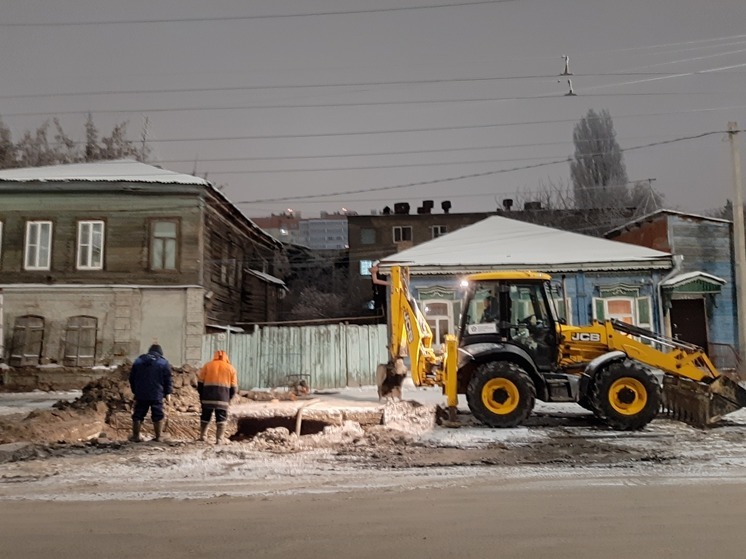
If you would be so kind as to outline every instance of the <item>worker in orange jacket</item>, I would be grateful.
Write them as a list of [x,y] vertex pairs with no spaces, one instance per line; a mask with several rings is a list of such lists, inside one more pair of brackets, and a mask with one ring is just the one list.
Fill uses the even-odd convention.
[[238,389],[237,372],[231,364],[225,351],[219,350],[214,353],[213,359],[204,365],[198,373],[198,389],[201,405],[201,416],[199,441],[204,441],[210,421],[214,412],[216,424],[216,445],[221,443],[226,430],[229,404]]

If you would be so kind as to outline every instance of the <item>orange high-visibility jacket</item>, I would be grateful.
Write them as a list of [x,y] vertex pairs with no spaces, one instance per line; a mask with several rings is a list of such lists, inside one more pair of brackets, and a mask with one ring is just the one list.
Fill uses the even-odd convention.
[[227,409],[230,401],[237,391],[238,386],[236,370],[231,364],[225,351],[219,350],[214,353],[213,360],[205,364],[198,373],[198,388],[202,406],[223,409]]

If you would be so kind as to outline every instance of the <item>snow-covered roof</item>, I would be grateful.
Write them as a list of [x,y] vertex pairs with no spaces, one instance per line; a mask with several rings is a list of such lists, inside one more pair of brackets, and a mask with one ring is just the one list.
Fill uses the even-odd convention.
[[696,271],[679,274],[660,283],[660,287],[667,287],[672,288],[695,280],[699,280],[716,285],[723,285],[727,283],[726,280],[717,276],[700,271]]
[[282,246],[281,242],[255,224],[219,190],[203,178],[164,169],[130,159],[122,159],[96,162],[10,169],[0,171],[0,182],[19,183],[77,182],[94,183],[98,182],[194,185],[205,186],[230,205],[232,209],[254,229],[277,246]]
[[209,185],[208,181],[201,178],[164,169],[129,159],[123,159],[88,163],[84,163],[0,170],[0,181],[7,182],[62,182],[75,181],[98,182],[144,182],[149,183]]
[[668,269],[672,267],[672,256],[667,253],[639,246],[555,229],[498,216],[492,216],[474,224],[387,257],[381,260],[381,268],[386,268],[396,263],[407,264],[413,273],[467,273],[499,269],[533,269],[547,272],[593,270]]

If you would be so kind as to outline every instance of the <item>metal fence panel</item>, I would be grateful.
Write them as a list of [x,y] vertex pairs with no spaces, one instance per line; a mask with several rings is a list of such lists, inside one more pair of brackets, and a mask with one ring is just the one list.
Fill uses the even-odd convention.
[[285,385],[290,377],[301,375],[313,389],[323,389],[374,384],[377,364],[387,360],[387,334],[385,325],[358,325],[335,324],[329,325],[296,327],[286,326],[257,328],[253,333],[221,333],[205,335],[203,339],[202,361],[210,360],[217,349],[225,349],[237,370],[240,389],[271,388]]

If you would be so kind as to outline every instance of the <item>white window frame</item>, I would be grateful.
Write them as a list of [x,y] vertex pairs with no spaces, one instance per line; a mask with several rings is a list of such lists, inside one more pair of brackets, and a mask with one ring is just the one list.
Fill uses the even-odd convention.
[[[53,221],[26,221],[26,235],[24,243],[24,269],[33,271],[38,270],[50,270],[51,266],[52,241],[53,237]],[[48,243],[45,263],[40,259],[41,236],[42,228],[47,224],[49,232],[47,241]],[[30,262],[30,234],[32,228],[37,228],[37,243],[35,246],[35,258],[34,262]]]
[[[608,308],[609,302],[620,300],[624,300],[629,302],[632,309],[633,325],[653,331],[652,299],[648,296],[640,297],[618,297],[598,298],[594,297],[592,302],[593,316],[593,320],[603,320],[617,318],[621,315],[614,315],[610,314]],[[640,322],[640,305],[645,305],[647,314],[651,322]],[[597,302],[603,300],[604,316],[600,318],[597,315]]]
[[[78,234],[76,246],[76,268],[79,270],[99,270],[103,269],[104,255],[105,223],[101,220],[83,220],[78,222]],[[96,226],[100,226],[100,249],[98,258],[98,262],[94,262],[94,235]],[[86,245],[82,245],[83,229],[87,227],[89,228],[88,238],[90,242]],[[85,253],[86,263],[82,262],[81,255]]]
[[[423,316],[430,327],[433,335],[432,344],[436,345],[441,343],[439,338],[443,338],[444,334],[454,333],[454,301],[445,299],[426,299],[419,302],[420,309]],[[441,304],[446,306],[446,315],[429,315],[428,312],[429,305],[434,305]],[[447,332],[440,332],[439,324],[442,319],[447,320]]]
[[[413,231],[412,226],[408,225],[403,226],[392,226],[392,237],[394,243],[409,242],[413,242]],[[403,239],[403,231],[408,228],[410,239]],[[399,238],[397,240],[397,233]]]

